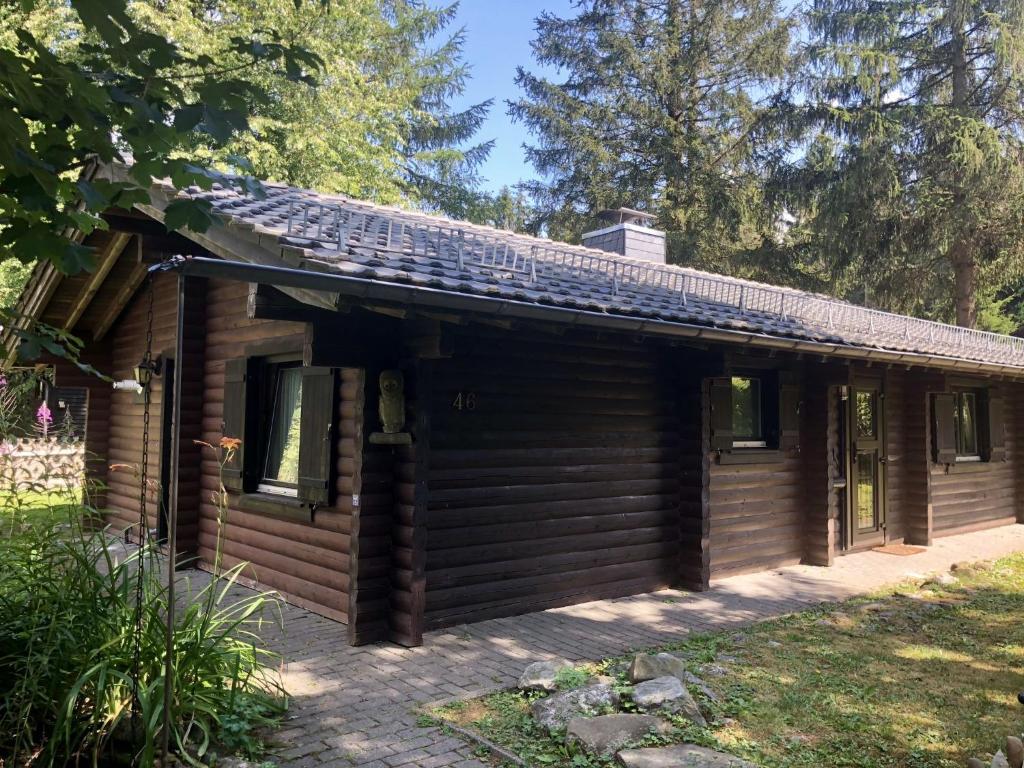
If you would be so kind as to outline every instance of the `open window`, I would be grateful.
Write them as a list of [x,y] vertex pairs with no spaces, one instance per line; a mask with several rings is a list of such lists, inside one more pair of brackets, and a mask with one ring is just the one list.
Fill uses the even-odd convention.
[[259,458],[259,478],[257,489],[262,492],[298,497],[299,453],[301,438],[302,385],[303,380],[301,363],[297,362],[267,363],[264,368],[261,384],[270,389],[260,396],[260,433],[267,436],[257,446],[261,454]]
[[296,354],[239,358],[226,361],[222,434],[243,441],[223,475],[225,488],[243,493],[243,507],[257,511],[275,513],[301,506],[307,511],[290,514],[308,518],[308,507],[329,502],[335,394],[337,390],[335,371],[329,368],[303,366]]
[[986,388],[957,388],[952,391],[933,395],[932,404],[933,459],[936,463],[947,464],[999,461],[1005,460],[1004,409],[1002,400],[998,393]]
[[800,394],[799,385],[795,375],[787,371],[743,371],[730,376],[710,379],[711,443],[712,449],[739,454],[763,455],[767,451],[796,448],[799,444],[799,416]]
[[754,376],[734,376],[730,378],[731,400],[731,414],[732,448],[764,448],[768,446],[766,438],[769,431],[765,424],[765,411],[762,388],[762,379]]

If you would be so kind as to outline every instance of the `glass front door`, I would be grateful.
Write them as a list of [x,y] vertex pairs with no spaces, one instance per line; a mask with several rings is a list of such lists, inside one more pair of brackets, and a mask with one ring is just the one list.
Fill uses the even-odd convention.
[[884,492],[884,476],[885,460],[883,436],[883,400],[881,383],[868,380],[858,382],[851,388],[848,435],[850,441],[849,450],[848,519],[846,529],[848,533],[848,546],[855,546],[884,540],[885,515]]

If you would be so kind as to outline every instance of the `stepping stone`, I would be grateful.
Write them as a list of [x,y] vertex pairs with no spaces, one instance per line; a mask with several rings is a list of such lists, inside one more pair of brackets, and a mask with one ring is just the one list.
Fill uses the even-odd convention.
[[617,707],[621,699],[610,684],[594,684],[577,689],[554,694],[548,697],[533,702],[531,709],[534,720],[549,731],[564,728],[573,718],[596,714],[606,707]]
[[556,676],[560,670],[569,665],[561,661],[540,661],[529,664],[519,678],[518,687],[522,690],[554,691],[557,687]]
[[695,745],[681,744],[670,746],[623,750],[617,754],[618,763],[625,768],[758,768],[754,764],[731,755]]
[[565,743],[570,746],[578,745],[590,753],[597,755],[609,754],[632,742],[639,740],[653,731],[659,734],[671,733],[672,728],[669,723],[653,715],[623,714],[614,714],[588,718],[574,718],[568,724]]
[[642,682],[666,676],[673,676],[681,680],[685,679],[686,669],[685,665],[678,657],[663,652],[655,655],[641,653],[635,656],[630,667],[630,680],[634,683]]

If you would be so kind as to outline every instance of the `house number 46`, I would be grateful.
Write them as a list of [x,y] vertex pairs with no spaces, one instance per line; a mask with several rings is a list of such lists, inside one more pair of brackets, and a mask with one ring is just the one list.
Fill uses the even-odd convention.
[[461,411],[465,410],[472,411],[476,409],[476,396],[474,392],[467,392],[459,391],[452,402],[453,409]]

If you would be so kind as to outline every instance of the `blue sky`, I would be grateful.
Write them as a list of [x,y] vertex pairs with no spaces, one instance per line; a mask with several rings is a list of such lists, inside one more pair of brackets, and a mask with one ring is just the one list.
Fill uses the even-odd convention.
[[519,93],[514,81],[516,66],[521,65],[534,71],[538,69],[532,59],[530,43],[534,37],[534,20],[544,9],[564,17],[572,14],[571,0],[461,0],[456,26],[464,26],[466,34],[464,57],[473,69],[463,98],[452,106],[459,107],[493,98],[495,102],[488,119],[480,133],[481,140],[494,139],[496,144],[482,172],[487,190],[495,190],[533,176],[532,170],[523,157],[522,144],[529,141],[529,132],[520,124],[513,124],[507,114],[506,100],[515,98]]

